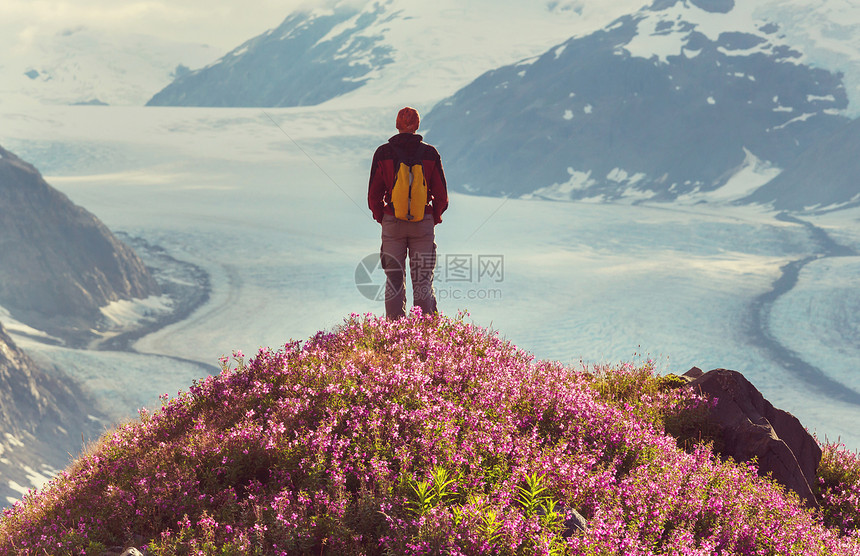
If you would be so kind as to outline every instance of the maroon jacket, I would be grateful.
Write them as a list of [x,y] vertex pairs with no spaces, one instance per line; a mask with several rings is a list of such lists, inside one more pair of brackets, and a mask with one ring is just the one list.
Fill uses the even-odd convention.
[[[407,155],[413,155],[424,138],[420,135],[411,133],[400,133],[389,139],[389,142],[378,147],[373,158],[368,191],[368,205],[376,221],[381,222],[384,214],[395,214],[391,203],[391,192],[394,186],[396,165],[396,155],[392,143]],[[441,216],[448,206],[447,185],[438,151],[431,145],[424,143],[422,163],[425,180],[428,186],[428,204],[431,208],[436,225],[442,221]]]

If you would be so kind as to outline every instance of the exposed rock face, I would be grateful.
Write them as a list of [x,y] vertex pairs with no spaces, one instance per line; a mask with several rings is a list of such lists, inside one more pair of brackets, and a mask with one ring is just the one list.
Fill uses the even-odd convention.
[[48,477],[55,470],[64,468],[73,456],[80,452],[83,439],[93,438],[99,434],[103,416],[91,409],[92,403],[72,380],[59,372],[48,372],[38,368],[34,362],[13,343],[2,324],[0,324],[0,455],[0,507],[21,496],[21,492],[12,487],[12,482],[24,488],[30,488],[39,476]]
[[40,393],[36,366],[29,357],[17,348],[0,322],[0,430],[13,434],[18,432],[22,429],[31,430],[31,424],[39,421],[45,412],[47,401]]
[[158,293],[158,286],[136,254],[119,240],[92,214],[71,202],[67,197],[47,184],[36,169],[13,154],[0,147],[0,304],[6,308],[19,320],[62,337],[74,336],[76,332],[89,330],[100,316],[98,308],[118,299],[142,298]]
[[696,367],[684,375],[691,380],[690,385],[719,400],[710,413],[711,419],[718,429],[722,442],[721,456],[747,462],[756,456],[761,474],[771,473],[774,480],[797,493],[809,506],[817,507],[818,503],[811,489],[822,454],[820,447],[795,416],[776,408],[739,372],[725,369],[717,369],[704,373]]

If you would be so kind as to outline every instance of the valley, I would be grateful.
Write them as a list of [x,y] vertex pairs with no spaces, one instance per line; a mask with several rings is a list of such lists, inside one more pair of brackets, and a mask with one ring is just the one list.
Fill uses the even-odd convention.
[[[93,174],[55,169],[47,180],[101,217],[110,228],[159,247],[172,257],[205,270],[211,288],[208,301],[186,318],[135,341],[130,352],[70,350],[20,336],[15,339],[36,358],[68,369],[110,403],[115,418],[133,416],[140,407],[157,408],[159,394],[174,395],[217,366],[218,358],[238,350],[250,358],[259,347],[280,345],[338,325],[349,313],[379,312],[382,308],[359,293],[354,280],[356,265],[378,249],[378,228],[362,208],[369,157],[375,145],[389,135],[388,109],[271,109],[266,111],[289,133],[287,138],[259,109],[52,107],[37,126],[31,121],[17,130],[23,146],[56,139],[55,127],[77,130],[77,135],[63,138],[72,150],[79,144],[110,144],[110,132],[119,134]],[[819,255],[822,247],[807,225],[783,220],[764,209],[716,202],[692,205],[579,203],[456,195],[437,233],[441,265],[447,256],[502,255],[505,274],[500,282],[452,280],[441,266],[436,273],[441,309],[449,316],[466,309],[475,323],[498,330],[509,340],[539,357],[586,365],[652,358],[660,371],[681,373],[693,366],[742,370],[778,406],[788,408],[813,430],[856,446],[860,440],[850,424],[856,420],[857,405],[812,387],[750,332],[750,319],[790,263]],[[855,376],[844,370],[844,353],[857,353],[851,337],[799,317],[792,291],[783,292],[759,323],[770,341],[791,347],[799,358],[842,384],[856,384]],[[822,283],[814,303],[830,308],[856,299],[857,292],[834,286],[852,277],[833,272],[833,297]],[[856,249],[856,220],[844,216],[838,226],[827,224],[828,233]],[[802,335],[834,346],[827,352],[791,345]],[[52,150],[59,161],[69,158],[60,144]],[[170,153],[163,162],[148,164],[162,152]],[[498,296],[471,295],[492,289]],[[7,126],[15,118],[0,116]],[[808,284],[802,273],[797,286]]]

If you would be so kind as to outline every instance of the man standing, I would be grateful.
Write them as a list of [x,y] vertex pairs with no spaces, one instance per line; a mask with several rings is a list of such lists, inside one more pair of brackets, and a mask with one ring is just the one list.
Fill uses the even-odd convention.
[[[437,307],[433,285],[433,276],[436,260],[435,225],[442,221],[441,216],[448,206],[447,187],[439,153],[433,146],[423,142],[423,136],[416,134],[421,118],[415,108],[405,107],[397,114],[396,127],[399,133],[377,148],[373,158],[368,191],[368,204],[375,220],[382,225],[381,263],[386,274],[385,305],[387,319],[398,319],[406,314],[405,274],[406,260],[408,254],[414,305],[419,306],[424,314],[436,314]],[[417,176],[415,197],[422,206],[413,212],[423,213],[423,217],[417,218],[408,209],[395,209],[392,196],[398,173],[407,172],[414,165],[420,166],[409,175]],[[408,190],[409,204],[413,206],[413,188],[410,176]],[[416,188],[426,186],[426,204]]]

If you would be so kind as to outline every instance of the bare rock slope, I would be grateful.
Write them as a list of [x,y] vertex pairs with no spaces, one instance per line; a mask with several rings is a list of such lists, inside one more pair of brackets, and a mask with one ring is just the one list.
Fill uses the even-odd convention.
[[33,166],[0,147],[0,302],[16,319],[65,339],[72,344],[84,342],[100,318],[99,308],[119,299],[143,298],[158,293],[159,287],[135,252],[120,241],[92,214],[71,202],[68,197],[50,186]]

